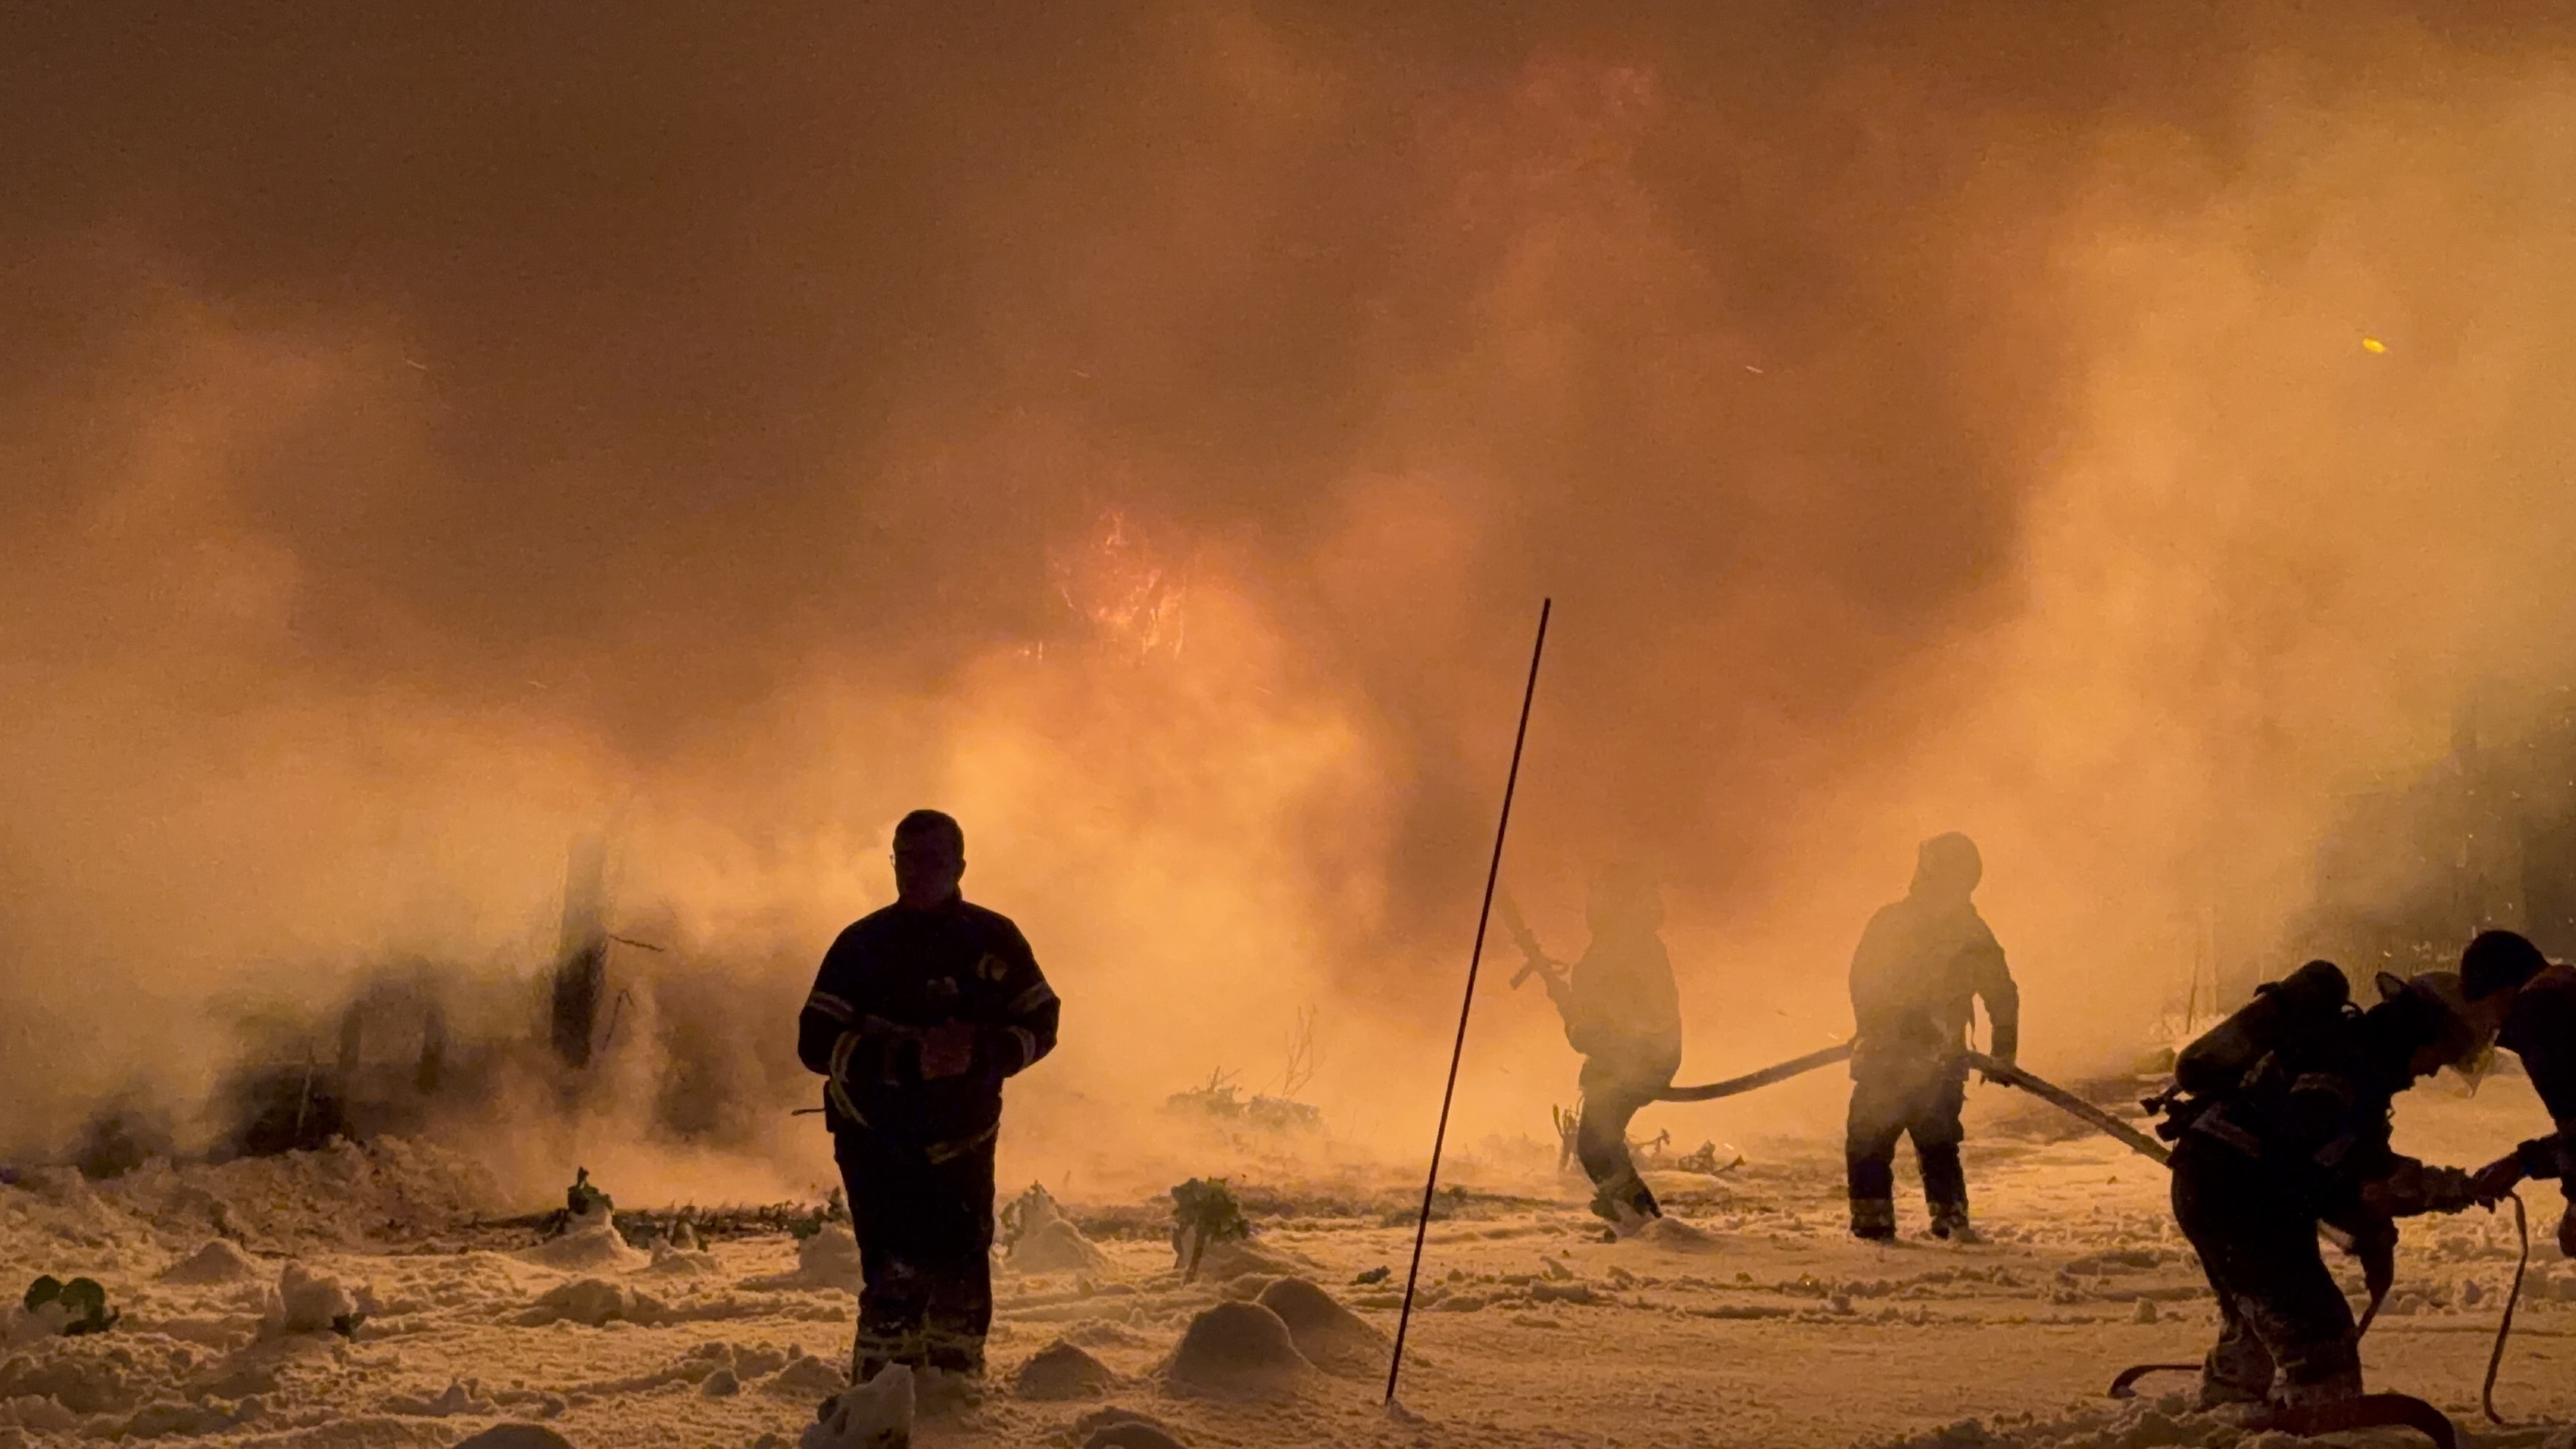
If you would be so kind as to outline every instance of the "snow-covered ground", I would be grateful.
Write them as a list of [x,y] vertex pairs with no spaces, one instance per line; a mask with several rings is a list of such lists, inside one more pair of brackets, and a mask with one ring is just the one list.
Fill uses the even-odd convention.
[[[1213,1253],[1199,1283],[1182,1285],[1148,1202],[1066,1202],[1105,1257],[1085,1271],[1000,1274],[992,1391],[980,1409],[922,1419],[916,1443],[1007,1446],[1147,1443],[1139,1417],[1186,1445],[2122,1445],[2252,1444],[2229,1425],[2180,1413],[2178,1399],[2112,1405],[2103,1388],[2124,1364],[2196,1358],[2213,1330],[2214,1310],[2164,1208],[2162,1169],[1998,1089],[1979,1091],[1968,1158],[1985,1244],[1864,1246],[1845,1238],[1836,1143],[1744,1143],[1753,1161],[1724,1178],[1658,1175],[1674,1217],[1642,1239],[1608,1244],[1542,1155],[1519,1177],[1470,1174],[1431,1232],[1398,1415],[1378,1406],[1411,1233],[1402,1181],[1357,1170],[1334,1182],[1258,1182],[1255,1240]],[[599,1226],[542,1243],[474,1220],[544,1205],[502,1202],[463,1158],[391,1142],[219,1167],[150,1167],[109,1183],[41,1172],[0,1193],[0,1267],[13,1288],[40,1273],[98,1277],[124,1317],[105,1335],[51,1338],[12,1306],[12,1341],[0,1349],[0,1447],[109,1439],[353,1449],[448,1445],[499,1423],[539,1421],[578,1446],[796,1444],[839,1381],[853,1309],[847,1239],[749,1236],[642,1252]],[[2485,1427],[2475,1399],[2513,1253],[2509,1219],[2477,1213],[2409,1225],[2395,1298],[2364,1346],[2373,1385],[2426,1396],[2487,1444],[2568,1445],[2569,1431]],[[2546,1186],[2529,1192],[2540,1245],[2496,1398],[2512,1418],[2576,1423],[2576,1271],[2545,1242],[2561,1200]],[[2525,1086],[2507,1078],[2471,1101],[2425,1092],[2401,1107],[2401,1144],[2474,1166],[2541,1120]],[[1194,1319],[1268,1292],[1302,1355],[1262,1338],[1277,1320],[1247,1308]],[[1291,1286],[1304,1278],[1351,1312]],[[350,1337],[329,1324],[362,1313]]]

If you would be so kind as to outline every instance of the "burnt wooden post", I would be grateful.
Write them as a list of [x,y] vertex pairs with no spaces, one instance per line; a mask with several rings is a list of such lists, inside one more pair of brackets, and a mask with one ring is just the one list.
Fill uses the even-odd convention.
[[586,1068],[592,1059],[598,1017],[605,988],[605,970],[609,940],[606,925],[606,840],[594,834],[575,839],[569,853],[552,1000],[551,1041],[558,1058],[575,1070]]

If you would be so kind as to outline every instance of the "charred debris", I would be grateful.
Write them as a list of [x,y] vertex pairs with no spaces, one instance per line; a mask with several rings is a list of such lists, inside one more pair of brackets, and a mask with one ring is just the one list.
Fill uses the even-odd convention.
[[[598,1069],[612,1046],[639,1028],[632,1005],[638,989],[677,963],[667,943],[611,931],[608,842],[591,835],[575,841],[569,853],[560,929],[552,964],[535,976],[492,981],[429,959],[394,959],[367,971],[335,1007],[318,1015],[270,1012],[247,1015],[236,1024],[240,1055],[214,1091],[194,1139],[212,1142],[202,1155],[215,1161],[317,1150],[334,1142],[417,1134],[447,1107],[489,1099],[507,1076],[550,1083],[560,1108],[572,1112],[597,1089]],[[116,1178],[153,1159],[181,1156],[182,1126],[169,1106],[136,1091],[103,1101],[69,1151],[68,1162],[93,1179]],[[673,1073],[691,1076],[690,1091],[670,1090],[656,1106],[656,1125],[684,1137],[709,1126],[704,1071],[693,1072],[684,1052],[674,1052]]]

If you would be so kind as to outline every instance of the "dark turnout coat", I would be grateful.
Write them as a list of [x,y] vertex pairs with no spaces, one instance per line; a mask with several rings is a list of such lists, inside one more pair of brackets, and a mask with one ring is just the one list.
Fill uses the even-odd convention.
[[2432,1167],[2396,1152],[2392,1145],[2393,1099],[2413,1085],[2405,1040],[2389,1041],[2362,1015],[2328,1018],[2282,1043],[2258,1078],[2201,1112],[2186,1133],[2225,1145],[2264,1172],[2280,1201],[2305,1215],[2354,1230],[2366,1230],[2379,1215],[2363,1208],[2362,1188],[2375,1185],[2390,1216],[2455,1209],[2466,1202],[2467,1178],[2455,1169]]
[[2536,975],[2519,992],[2497,1037],[2497,1046],[2515,1053],[2558,1130],[2520,1145],[2517,1154],[2528,1177],[2559,1180],[2571,1193],[2576,1193],[2576,966],[2555,965]]
[[1651,932],[1600,933],[1571,971],[1562,1009],[1568,1042],[1579,1054],[1611,1071],[1650,1076],[1659,1070],[1667,1082],[1679,1065],[1683,1044],[1677,984],[1668,953],[1659,938]]
[[1946,902],[1910,895],[1873,915],[1855,951],[1849,981],[1856,1026],[1854,1076],[1882,1065],[1921,1065],[1953,1059],[1964,1049],[1975,1000],[1983,1000],[1992,1025],[1991,1054],[2007,1062],[2015,1058],[2018,1042],[2018,993],[1999,942],[1972,904],[1964,900]]
[[[835,1132],[868,1131],[906,1142],[937,1160],[991,1141],[998,1130],[1004,1081],[1047,1055],[1056,1045],[1060,1004],[1021,933],[1007,917],[961,900],[928,909],[888,906],[847,927],[829,948],[799,1018],[799,1058],[808,1069],[826,1077],[826,1119]],[[973,1065],[959,1076],[925,1080],[920,1065],[925,1031],[954,1023],[974,1029]]]

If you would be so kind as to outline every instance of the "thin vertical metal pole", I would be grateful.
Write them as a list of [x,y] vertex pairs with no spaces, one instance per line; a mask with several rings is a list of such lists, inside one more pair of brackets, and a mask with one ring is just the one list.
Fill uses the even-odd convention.
[[1459,1023],[1444,1092],[1398,1327],[1393,1346],[1384,1404],[1394,1404],[1409,1324],[1452,1102],[1473,1002],[1473,996],[1497,880],[1553,600],[1544,600],[1513,748],[1497,831],[1476,929]]

